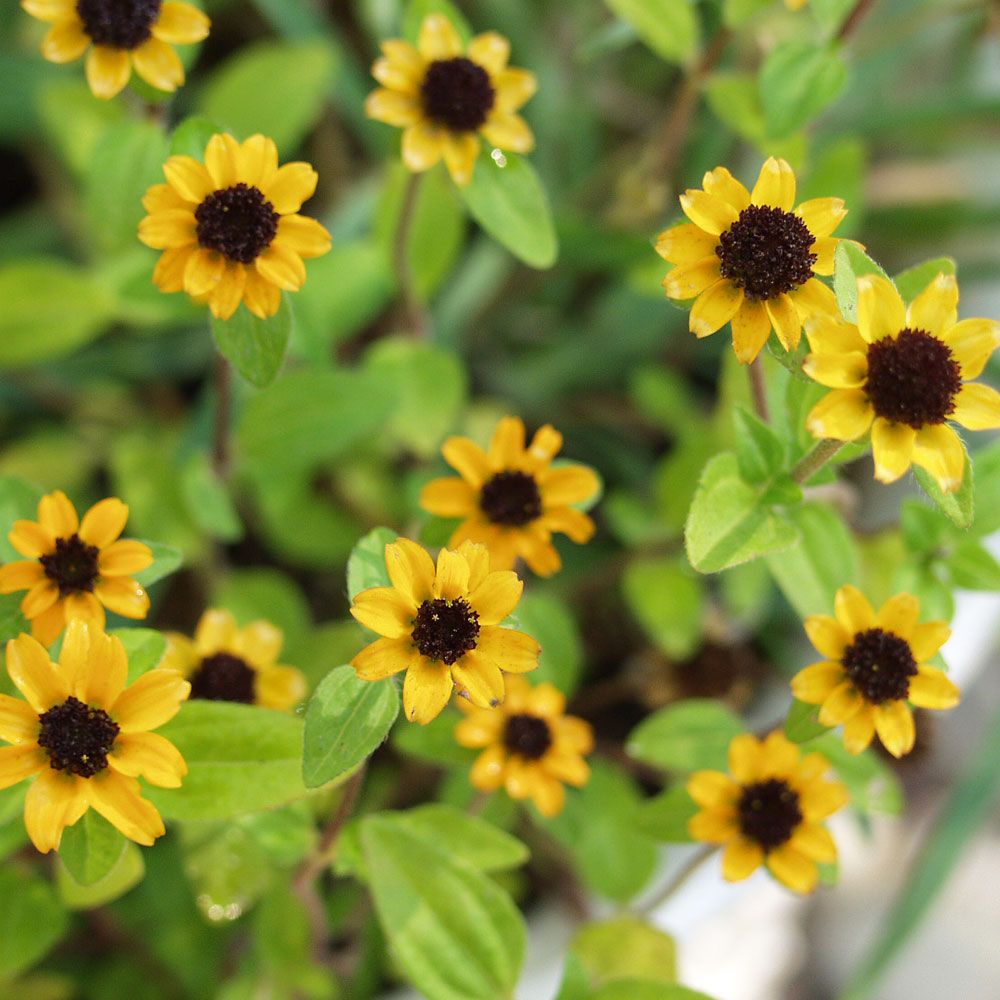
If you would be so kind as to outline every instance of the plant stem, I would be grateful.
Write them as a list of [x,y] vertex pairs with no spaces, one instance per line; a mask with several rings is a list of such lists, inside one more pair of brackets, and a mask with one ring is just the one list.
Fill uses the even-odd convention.
[[416,337],[425,337],[428,331],[428,325],[426,313],[416,293],[409,258],[409,240],[423,175],[418,173],[408,173],[393,244],[393,264],[399,286],[401,303],[405,328]]
[[793,481],[801,485],[805,483],[819,470],[844,446],[845,442],[829,439],[822,439],[792,468],[790,475]]
[[216,354],[214,365],[214,380],[215,396],[212,464],[216,474],[223,482],[228,478],[230,467],[229,437],[232,405],[232,369],[227,359],[220,354]]
[[765,423],[770,423],[770,415],[767,392],[766,380],[759,354],[747,367],[754,408],[758,417]]
[[688,881],[707,860],[715,854],[718,849],[717,845],[705,845],[682,867],[678,873],[647,901],[635,908],[641,915],[649,916],[663,905],[685,885]]
[[866,15],[874,5],[875,0],[859,0],[843,23],[837,35],[838,40],[843,41],[847,39],[856,29]]

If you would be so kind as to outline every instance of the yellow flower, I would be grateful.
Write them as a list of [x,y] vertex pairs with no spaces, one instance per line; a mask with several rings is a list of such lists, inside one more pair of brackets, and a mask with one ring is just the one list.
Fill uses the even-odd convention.
[[986,319],[957,320],[958,284],[952,275],[940,274],[906,307],[891,281],[871,274],[858,279],[857,326],[832,318],[815,319],[806,326],[811,350],[803,369],[814,380],[833,389],[811,410],[806,423],[814,437],[850,441],[871,432],[876,479],[887,484],[900,478],[913,462],[928,470],[945,493],[957,490],[963,480],[965,453],[960,437],[946,422],[951,419],[970,430],[1000,428],[1000,394],[986,385],[965,382],[979,376],[1000,341],[1000,323]]
[[686,789],[700,809],[689,821],[689,834],[696,840],[725,846],[722,861],[723,876],[731,882],[746,879],[763,863],[774,877],[795,892],[806,893],[814,889],[818,880],[817,863],[835,863],[837,856],[836,845],[822,821],[846,804],[849,794],[841,783],[823,779],[830,765],[818,752],[801,757],[799,748],[777,730],[761,741],[750,734],[740,734],[729,743],[729,774],[710,770],[696,772],[690,776]]
[[491,571],[487,548],[466,541],[456,551],[442,549],[436,567],[429,554],[415,542],[402,538],[385,547],[385,559],[392,586],[367,589],[356,596],[350,612],[358,622],[382,636],[359,653],[351,662],[361,680],[378,681],[404,670],[403,702],[406,718],[424,725],[436,717],[448,702],[454,689],[478,707],[495,706],[504,700],[505,686],[504,673],[524,673],[538,666],[539,644],[526,633],[499,626],[518,604],[524,586],[512,571]]
[[798,11],[804,8],[809,0],[785,0],[785,4],[788,9],[792,11]]
[[25,634],[6,643],[7,673],[27,701],[0,694],[0,739],[14,745],[0,747],[0,789],[38,774],[26,795],[24,811],[25,827],[34,845],[42,854],[59,847],[64,827],[74,825],[90,806],[132,840],[148,846],[165,831],[157,809],[142,796],[137,776],[165,789],[179,786],[188,769],[180,753],[167,739],[150,732],[174,717],[191,686],[174,671],[158,669],[147,672],[126,688],[128,665],[125,650],[118,638],[109,636],[94,624],[77,619],[69,624],[57,664],[51,662],[43,646]]
[[689,319],[690,331],[700,338],[709,336],[731,320],[734,350],[742,364],[752,363],[766,342],[773,327],[784,349],[792,352],[799,343],[803,320],[811,315],[838,314],[833,291],[814,276],[833,274],[835,249],[840,239],[831,235],[847,213],[842,198],[809,199],[793,210],[797,178],[785,160],[768,158],[751,193],[722,166],[703,175],[704,190],[689,189],[679,200],[690,221],[661,233],[656,246],[657,252],[675,266],[662,281],[669,299],[694,300]]
[[483,792],[493,792],[502,786],[512,799],[531,799],[542,814],[551,817],[561,812],[565,801],[564,783],[582,788],[590,778],[590,769],[583,757],[594,748],[591,725],[578,718],[565,715],[565,696],[549,683],[533,687],[519,676],[507,679],[507,691],[505,701],[497,708],[477,708],[460,701],[458,706],[468,715],[455,728],[455,740],[464,747],[482,749],[470,772],[471,784]]
[[370,93],[364,107],[369,118],[404,128],[402,143],[403,162],[410,171],[423,172],[433,167],[443,158],[453,180],[460,186],[469,185],[481,145],[477,133],[494,147],[519,153],[529,153],[534,147],[533,133],[517,112],[534,94],[538,85],[532,72],[508,67],[510,42],[493,31],[472,38],[464,55],[461,37],[446,16],[432,13],[423,20],[416,49],[403,39],[381,42],[383,56],[374,63],[372,74],[383,86]]
[[20,608],[32,624],[32,635],[45,646],[50,646],[73,617],[87,619],[104,628],[106,610],[133,619],[143,619],[149,611],[149,599],[144,589],[131,575],[152,565],[153,555],[148,546],[135,540],[118,540],[128,519],[128,507],[118,498],[107,498],[94,505],[80,521],[73,503],[59,490],[45,496],[38,503],[38,521],[17,520],[8,536],[13,547],[28,559],[9,563],[0,568],[0,593],[8,594],[28,589]]
[[443,457],[461,476],[436,479],[424,486],[420,499],[421,506],[433,515],[464,518],[448,543],[454,547],[467,539],[487,545],[493,567],[509,570],[520,556],[537,575],[550,576],[559,570],[562,561],[551,543],[552,532],[566,533],[576,543],[585,543],[594,535],[594,523],[587,515],[571,506],[595,495],[601,484],[591,468],[576,464],[549,467],[562,445],[562,435],[550,425],[542,426],[526,449],[524,424],[518,417],[504,417],[496,427],[488,454],[467,437],[451,437],[442,446]]
[[186,291],[196,301],[208,304],[214,317],[229,319],[242,301],[253,314],[265,320],[280,308],[281,291],[298,291],[307,278],[303,259],[319,257],[330,251],[331,239],[326,229],[316,220],[297,214],[303,203],[313,195],[319,177],[309,164],[295,161],[279,168],[275,142],[258,133],[240,145],[230,134],[216,134],[207,145],[204,165],[190,156],[172,156],[163,167],[168,182],[150,187],[142,202],[149,215],[140,222],[139,239],[148,246],[163,251],[152,278],[162,292]]
[[279,710],[291,710],[305,698],[307,691],[305,679],[298,669],[276,663],[283,644],[283,632],[266,620],[255,621],[240,629],[231,613],[224,610],[209,609],[200,618],[193,641],[179,633],[167,633],[168,647],[160,667],[176,670],[191,682],[190,698],[253,704]]
[[126,4],[118,0],[21,0],[21,6],[30,15],[52,25],[42,44],[42,55],[53,63],[68,63],[80,58],[89,47],[85,70],[90,90],[98,98],[111,99],[129,83],[133,65],[137,74],[153,87],[166,92],[174,92],[185,80],[184,68],[172,45],[196,43],[206,38],[210,27],[210,19],[191,4],[169,0],[132,0]]
[[827,659],[803,669],[791,680],[792,692],[800,701],[820,706],[819,723],[828,726],[844,725],[844,745],[850,753],[858,754],[869,746],[876,731],[884,747],[897,758],[907,754],[914,746],[915,730],[910,704],[922,708],[942,710],[957,706],[960,695],[958,688],[942,671],[927,664],[951,634],[948,625],[939,621],[918,624],[919,601],[905,592],[889,599],[876,614],[865,597],[854,586],[842,586],[835,598],[835,617],[820,615],[806,619],[805,630],[816,649]]

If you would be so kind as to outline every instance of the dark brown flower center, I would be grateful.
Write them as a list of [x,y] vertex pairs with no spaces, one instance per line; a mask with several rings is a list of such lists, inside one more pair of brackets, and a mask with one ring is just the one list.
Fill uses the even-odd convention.
[[60,538],[56,540],[56,547],[54,551],[38,558],[47,577],[56,583],[62,596],[81,591],[91,592],[99,577],[99,549],[84,542],[76,533],[68,538]]
[[51,768],[90,778],[108,766],[107,755],[111,752],[120,729],[106,712],[83,703],[73,696],[63,703],[55,706],[39,716],[40,728],[38,743],[48,754]]
[[544,756],[552,744],[552,735],[548,724],[544,719],[527,714],[516,714],[509,717],[506,723],[503,736],[504,745],[509,752],[531,760],[537,760]]
[[421,654],[431,660],[440,660],[449,665],[453,664],[465,654],[476,648],[480,628],[478,614],[462,597],[453,600],[437,599],[424,601],[417,610],[411,638]]
[[196,209],[197,235],[200,246],[222,253],[229,261],[250,264],[268,248],[276,235],[279,217],[273,206],[258,188],[241,182],[233,186],[210,193]]
[[856,634],[841,660],[850,681],[869,703],[876,704],[907,698],[909,691],[909,679],[917,673],[917,664],[909,644],[897,635],[879,628],[872,628]]
[[943,423],[955,409],[955,398],[962,386],[961,370],[949,347],[935,336],[923,330],[905,328],[895,338],[885,337],[868,346],[868,375],[865,391],[877,415],[893,422],[906,424],[916,429],[926,425]]
[[160,14],[161,0],[77,0],[76,11],[83,25],[83,29],[95,44],[119,49],[132,50],[140,46],[150,38],[152,29]]
[[740,828],[745,837],[756,842],[766,851],[771,851],[787,842],[803,820],[798,793],[783,779],[773,778],[744,786],[737,807]]
[[509,526],[523,526],[539,518],[542,513],[542,498],[537,482],[533,476],[527,473],[516,471],[505,471],[496,474],[482,486],[479,500],[480,508],[493,523]]
[[815,238],[799,216],[774,207],[752,205],[742,210],[737,220],[719,238],[716,253],[720,259],[720,269],[722,276],[744,291],[747,298],[757,301],[769,299],[793,290],[812,278],[817,256],[809,251]]
[[242,658],[224,652],[220,652],[203,659],[198,667],[189,678],[191,685],[190,699],[225,701],[251,704],[255,703],[255,673]]
[[496,94],[488,73],[484,68],[464,56],[449,59],[433,61],[428,67],[421,87],[421,97],[425,114],[434,122],[454,132],[475,131],[485,122],[494,105]]

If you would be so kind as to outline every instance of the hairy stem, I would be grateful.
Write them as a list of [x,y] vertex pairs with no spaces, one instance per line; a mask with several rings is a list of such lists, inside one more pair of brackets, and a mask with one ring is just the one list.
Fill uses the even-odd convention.
[[227,359],[220,354],[216,354],[214,365],[214,382],[215,396],[212,463],[214,471],[221,480],[225,481],[228,477],[230,469],[230,457],[229,440],[232,404],[232,369]]
[[428,324],[426,312],[416,293],[413,276],[408,254],[410,236],[423,175],[416,173],[409,173],[407,179],[393,244],[393,264],[399,287],[403,321],[407,330],[417,337],[426,336]]
[[752,398],[756,415],[765,423],[770,423],[770,414],[767,393],[766,381],[760,356],[758,355],[747,368]]
[[844,446],[845,442],[829,439],[821,439],[793,468],[790,474],[792,479],[800,485],[805,483],[819,470]]

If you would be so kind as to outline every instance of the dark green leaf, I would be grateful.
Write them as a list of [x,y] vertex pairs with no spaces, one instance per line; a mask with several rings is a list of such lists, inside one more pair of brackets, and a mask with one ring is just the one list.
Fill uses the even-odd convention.
[[660,57],[670,62],[683,63],[692,59],[697,51],[699,32],[699,22],[694,5],[688,0],[605,0],[609,8],[619,17],[634,28],[639,38]]
[[390,528],[375,528],[362,538],[354,547],[348,560],[347,573],[348,596],[352,599],[363,590],[375,587],[386,587],[391,585],[385,560],[385,547],[397,539],[398,535]]
[[9,978],[30,967],[45,955],[66,932],[68,924],[67,915],[48,882],[37,876],[31,876],[17,869],[8,867],[0,870],[0,897],[5,901],[0,910],[0,977]]
[[622,578],[623,593],[630,610],[656,645],[672,658],[681,660],[690,656],[701,642],[705,601],[705,589],[702,581],[693,575],[683,560],[671,557],[639,559],[628,564]]
[[244,306],[240,307],[229,320],[211,319],[213,336],[220,352],[247,381],[259,389],[271,384],[277,377],[283,364],[293,325],[293,314],[287,296],[283,296],[278,312],[267,319],[261,319],[254,315]]

